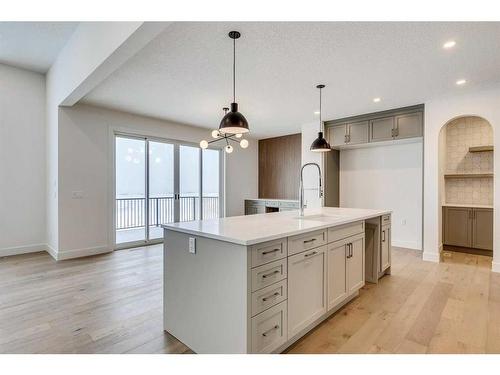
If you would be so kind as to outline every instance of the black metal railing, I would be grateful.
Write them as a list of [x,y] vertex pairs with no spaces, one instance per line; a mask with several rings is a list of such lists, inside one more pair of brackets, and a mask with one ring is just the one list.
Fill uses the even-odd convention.
[[[116,198],[116,230],[136,228],[145,226],[145,198]],[[149,225],[154,226],[174,222],[174,196],[169,197],[155,197],[149,199]],[[200,218],[200,210],[199,197],[194,197],[190,196],[184,197],[179,197],[179,221],[188,221],[195,220]],[[219,197],[203,197],[202,201],[203,209],[203,219],[219,217]]]

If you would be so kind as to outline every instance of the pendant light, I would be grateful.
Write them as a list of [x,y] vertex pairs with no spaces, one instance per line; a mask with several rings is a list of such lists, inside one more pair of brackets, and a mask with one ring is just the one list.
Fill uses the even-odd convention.
[[[234,134],[228,133],[221,133],[220,130],[214,130],[210,133],[213,139],[209,141],[205,140],[200,141],[199,146],[203,149],[207,149],[210,144],[217,142],[222,141],[226,143],[224,149],[228,154],[233,152],[234,149],[230,142],[235,142],[239,144],[241,148],[246,149],[249,145],[248,139],[243,139],[243,133],[238,133]],[[230,109],[226,107],[223,110],[226,116],[229,110]]]
[[319,94],[320,100],[319,123],[319,127],[320,131],[318,132],[318,136],[313,142],[311,145],[310,150],[314,152],[327,152],[331,151],[331,147],[327,141],[323,136],[322,127],[322,116],[321,118],[322,112],[322,94],[321,90],[326,86],[321,84],[316,86],[319,89],[320,95]]
[[236,65],[235,62],[236,58],[235,49],[235,45],[236,39],[240,38],[241,34],[237,31],[231,31],[228,35],[233,41],[233,101],[230,106],[230,110],[222,119],[220,123],[219,130],[220,133],[224,134],[228,133],[233,134],[241,134],[249,132],[249,128],[248,123],[244,116],[238,111],[238,105],[235,99],[235,69]]

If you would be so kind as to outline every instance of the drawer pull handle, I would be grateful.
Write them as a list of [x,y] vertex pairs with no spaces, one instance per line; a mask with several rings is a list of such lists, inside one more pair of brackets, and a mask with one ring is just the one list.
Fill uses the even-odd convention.
[[277,248],[275,249],[263,252],[262,255],[266,255],[269,254],[274,253],[281,250],[280,248]]
[[269,296],[262,298],[262,301],[266,302],[267,301],[278,296],[280,296],[280,293],[279,292],[275,292],[275,293]]
[[303,243],[305,244],[313,242],[317,239],[314,238],[309,240],[304,240]]
[[382,242],[385,242],[386,238],[385,234],[385,230],[382,231],[383,237]]
[[314,251],[310,253],[304,255],[304,257],[309,257],[314,255],[317,254],[317,251]]
[[262,332],[262,336],[267,337],[268,334],[275,330],[279,329],[279,325],[275,325],[275,326],[263,333]]
[[278,270],[276,270],[272,272],[261,276],[263,277],[261,278],[266,278],[274,275],[278,273],[280,273],[280,271]]

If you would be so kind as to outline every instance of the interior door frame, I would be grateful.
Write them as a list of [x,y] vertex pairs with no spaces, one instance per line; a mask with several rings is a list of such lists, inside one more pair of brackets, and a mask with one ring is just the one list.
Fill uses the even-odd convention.
[[[164,238],[149,240],[149,228],[147,228],[149,217],[149,206],[148,202],[149,192],[149,141],[172,144],[174,147],[174,194],[180,194],[180,174],[179,151],[181,145],[199,148],[198,144],[191,142],[175,140],[155,135],[151,135],[140,132],[129,131],[128,129],[116,129],[110,129],[109,135],[110,141],[109,164],[109,171],[111,175],[111,183],[108,190],[110,199],[109,210],[109,221],[110,225],[108,237],[112,250],[118,250],[162,243]],[[120,244],[116,244],[116,138],[118,137],[133,139],[144,140],[145,144],[145,190],[146,196],[145,219],[145,240],[134,241]],[[219,151],[219,217],[225,217],[225,161],[223,149],[216,147],[211,147],[210,149]],[[203,151],[201,148],[199,153],[200,161],[199,172],[200,180],[200,198],[203,198]],[[174,199],[174,222],[179,220],[180,216],[180,199]],[[203,218],[203,204],[202,199],[199,199],[199,206],[200,218]]]

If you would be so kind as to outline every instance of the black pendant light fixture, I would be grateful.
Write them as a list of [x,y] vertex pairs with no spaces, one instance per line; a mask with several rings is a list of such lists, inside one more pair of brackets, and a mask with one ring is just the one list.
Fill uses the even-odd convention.
[[320,131],[318,132],[318,136],[313,142],[311,145],[310,150],[314,152],[327,152],[331,151],[331,147],[327,141],[323,136],[323,132],[321,131],[322,127],[322,94],[321,90],[326,86],[322,84],[315,86],[319,89],[320,95],[320,104],[319,119],[319,123]]
[[230,106],[230,110],[223,118],[220,123],[219,130],[220,133],[224,134],[228,133],[233,134],[241,134],[249,132],[249,128],[248,123],[244,116],[238,110],[238,105],[235,99],[235,71],[236,67],[235,58],[236,60],[235,45],[236,39],[240,38],[241,34],[237,31],[231,31],[228,35],[233,41],[233,101]]
[[[246,149],[249,145],[248,139],[243,139],[243,133],[238,133],[234,134],[228,133],[221,133],[220,130],[214,130],[210,133],[213,139],[209,141],[205,140],[200,141],[200,148],[204,149],[208,148],[210,144],[215,143],[221,141],[227,145],[223,148],[227,154],[232,153],[234,149],[230,143],[233,142],[239,144],[241,148]],[[229,108],[225,107],[223,109],[225,115],[227,115]]]

